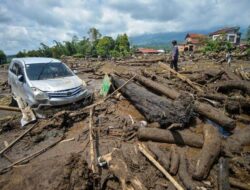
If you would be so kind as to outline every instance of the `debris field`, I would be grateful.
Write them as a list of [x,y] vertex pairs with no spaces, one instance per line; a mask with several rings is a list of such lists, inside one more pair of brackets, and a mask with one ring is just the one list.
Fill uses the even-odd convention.
[[[94,94],[93,102],[89,106],[81,107],[78,103],[71,105],[49,109],[47,119],[39,119],[34,123],[21,128],[20,123],[21,113],[11,100],[10,90],[7,85],[7,68],[1,68],[0,87],[0,189],[6,190],[25,189],[94,189],[121,190],[130,189],[139,190],[154,189],[158,190],[187,189],[217,189],[221,190],[236,189],[250,189],[250,63],[240,57],[235,59],[230,67],[218,57],[211,58],[197,54],[195,58],[181,57],[178,73],[169,67],[169,62],[165,56],[151,56],[122,60],[104,60],[63,57],[62,61],[78,72],[78,76],[86,81],[88,87]],[[103,97],[99,94],[105,74],[110,77],[111,83],[108,95]],[[4,109],[8,106],[14,110]]]

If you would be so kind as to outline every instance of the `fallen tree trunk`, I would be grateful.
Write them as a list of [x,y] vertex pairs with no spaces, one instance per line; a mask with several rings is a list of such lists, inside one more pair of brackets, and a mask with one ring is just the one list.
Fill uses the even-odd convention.
[[172,145],[170,152],[171,158],[170,157],[171,163],[170,168],[170,172],[172,175],[176,175],[179,167],[180,157],[180,156],[175,146],[176,145]]
[[220,71],[219,73],[214,76],[205,83],[209,84],[207,83],[212,83],[221,78],[222,76],[225,72],[224,71]]
[[230,80],[234,80],[239,81],[241,80],[239,76],[238,76],[232,71],[230,69],[227,65],[226,67],[223,68],[225,69],[223,69],[226,74]]
[[165,62],[166,60],[166,58],[164,57],[160,57],[162,58],[152,59],[146,59],[134,60],[120,61],[116,61],[116,63],[122,64],[126,64],[141,63],[152,63]]
[[234,178],[231,178],[230,176],[229,180],[229,184],[230,182],[231,186],[236,187],[243,190],[250,190],[250,185],[249,184],[245,184],[241,182]]
[[139,176],[133,175],[132,176],[133,173],[132,172],[125,161],[124,162],[124,157],[121,149],[112,149],[114,150],[110,153],[106,155],[102,156],[102,159],[106,161],[108,165],[110,172],[118,178],[121,184],[122,190],[128,190],[126,189],[137,190],[147,190],[147,189],[138,177]]
[[218,156],[220,152],[221,148],[221,140],[220,138],[218,129],[210,125],[204,125],[203,133],[204,135],[204,143],[198,159],[197,162],[194,174],[193,173],[193,178],[197,180],[202,180],[206,178],[208,176],[210,169],[212,166],[215,160]]
[[[162,126],[168,126],[174,123],[178,123],[182,125],[186,125],[189,121],[193,114],[192,109],[192,103],[190,99],[184,99],[177,101],[172,101],[165,98],[157,95],[138,85],[134,83],[129,83],[119,91],[123,94],[124,98],[125,97],[142,113],[149,122],[158,122]],[[126,82],[124,80],[116,76],[112,76],[114,87],[118,88]]]
[[157,159],[162,166],[168,171],[169,170],[170,162],[170,154],[167,152],[161,150],[155,143],[149,142],[147,145],[148,149],[157,157]]
[[202,136],[191,132],[186,130],[174,131],[167,130],[163,129],[151,128],[140,128],[138,131],[138,136],[139,140],[144,141],[151,141],[167,143],[174,144],[183,145],[187,145],[193,147],[201,148],[203,144],[203,140]]
[[223,148],[226,153],[229,152],[235,153],[239,153],[242,150],[243,146],[250,145],[250,128],[248,127],[244,127],[246,128],[237,131],[231,136],[227,138],[227,139],[223,144]]
[[192,190],[196,189],[198,185],[197,185],[195,181],[193,181],[191,176],[188,172],[186,157],[184,152],[180,152],[180,167],[179,165],[178,175],[180,179],[186,188],[186,189],[191,190]]
[[[213,121],[217,123],[223,127],[230,130],[236,127],[234,126],[236,125],[234,120],[228,117],[221,111],[213,107],[208,104],[203,103],[196,101],[195,101],[194,105],[195,111]],[[180,93],[178,91],[169,88],[144,77],[136,76],[136,80],[141,81],[139,82],[149,88],[154,90],[161,94],[162,94],[174,100],[180,97]],[[247,105],[249,104],[245,104],[243,105]]]
[[221,94],[215,93],[213,94],[200,94],[199,97],[202,97],[214,100],[225,104],[226,110],[230,113],[238,113],[240,112],[249,113],[250,107],[250,99],[242,97],[243,96],[239,96],[229,97],[228,96]]
[[164,169],[151,155],[147,152],[144,145],[142,144],[138,144],[139,151],[140,150],[143,154],[143,155],[147,157],[155,166],[156,167],[160,170],[169,181],[179,190],[184,190],[180,184]]
[[231,130],[235,128],[236,126],[236,122],[232,119],[228,117],[221,111],[215,108],[208,104],[203,103],[196,101],[195,100],[194,106],[194,110],[198,113],[202,115],[215,122],[224,128],[228,130]]
[[232,81],[222,81],[215,84],[212,84],[208,85],[208,87],[213,88],[217,88],[219,92],[223,92],[225,93],[230,92],[235,89],[240,90],[244,93],[248,95],[250,95],[250,82],[248,81],[239,80],[241,81],[234,80],[230,80]]
[[137,75],[135,78],[139,83],[151,89],[152,89],[158,93],[162,94],[172,99],[175,99],[179,97],[180,95],[181,94],[176,91],[166,86],[163,86],[163,85],[146,78],[142,76]]

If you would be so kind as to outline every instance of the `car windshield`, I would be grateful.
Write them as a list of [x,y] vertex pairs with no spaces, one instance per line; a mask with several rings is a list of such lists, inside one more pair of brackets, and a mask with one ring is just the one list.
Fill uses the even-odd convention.
[[42,63],[30,64],[26,64],[26,71],[27,75],[30,80],[42,80],[58,78],[64,77],[73,76],[73,74],[71,70],[66,67],[63,63],[58,62],[55,62],[51,63]]

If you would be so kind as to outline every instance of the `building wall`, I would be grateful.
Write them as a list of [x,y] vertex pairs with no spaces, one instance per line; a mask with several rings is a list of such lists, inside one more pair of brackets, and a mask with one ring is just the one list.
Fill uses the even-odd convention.
[[[227,41],[228,41],[234,44],[240,44],[240,35],[239,35],[235,33],[228,33],[227,35],[226,33],[226,37],[225,35]],[[219,39],[217,38],[222,39],[223,37],[223,35],[219,34],[215,34],[217,35],[213,35],[212,38],[214,40]]]

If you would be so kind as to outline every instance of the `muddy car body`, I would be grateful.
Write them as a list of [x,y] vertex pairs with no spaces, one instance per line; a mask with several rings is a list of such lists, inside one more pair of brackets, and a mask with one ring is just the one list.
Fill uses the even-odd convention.
[[12,93],[14,98],[18,96],[30,106],[33,108],[38,108],[50,106],[56,106],[68,104],[76,102],[82,100],[86,102],[90,100],[91,96],[85,85],[84,81],[83,81],[63,63],[59,60],[51,58],[16,58],[11,61],[8,73],[8,84],[10,85]]

